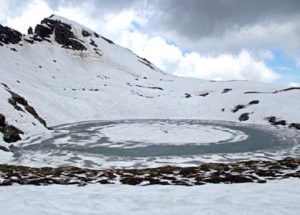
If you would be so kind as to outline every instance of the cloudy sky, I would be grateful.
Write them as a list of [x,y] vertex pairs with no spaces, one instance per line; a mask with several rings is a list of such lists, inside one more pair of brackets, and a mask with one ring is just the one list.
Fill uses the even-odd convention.
[[219,80],[243,79],[275,83],[285,85],[296,86],[300,84],[300,0],[253,0],[249,1],[233,0],[101,0],[0,0],[0,23],[14,28],[24,33],[27,31],[29,25],[34,26],[44,18],[54,14],[62,16],[80,23],[111,39],[120,44],[131,49],[138,54],[149,59],[163,70],[176,75]]

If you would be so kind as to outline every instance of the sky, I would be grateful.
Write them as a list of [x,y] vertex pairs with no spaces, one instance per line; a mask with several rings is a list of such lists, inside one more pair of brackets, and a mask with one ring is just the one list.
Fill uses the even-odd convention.
[[300,0],[253,0],[249,1],[231,0],[98,0],[0,0],[0,23],[26,33],[29,26],[33,27],[44,18],[54,14],[68,18],[86,26],[104,36],[148,59],[162,69],[174,75],[216,80],[253,80],[289,86],[300,86]]

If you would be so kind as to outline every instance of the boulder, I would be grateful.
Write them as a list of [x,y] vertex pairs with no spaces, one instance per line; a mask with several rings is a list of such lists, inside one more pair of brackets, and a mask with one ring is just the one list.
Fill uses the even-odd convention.
[[245,121],[249,120],[249,113],[244,113],[240,115],[239,120],[240,121]]
[[11,125],[7,125],[7,127],[6,125],[2,131],[3,135],[3,140],[8,143],[16,142],[20,140],[21,140],[21,139],[20,135],[24,133],[23,132],[17,128]]

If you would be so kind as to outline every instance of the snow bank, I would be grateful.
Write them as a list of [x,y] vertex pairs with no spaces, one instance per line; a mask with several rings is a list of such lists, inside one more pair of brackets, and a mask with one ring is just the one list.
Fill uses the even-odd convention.
[[58,215],[109,214],[141,214],[145,215],[162,214],[170,215],[179,214],[189,214],[232,215],[236,214],[241,215],[257,214],[264,215],[295,215],[299,213],[300,209],[300,190],[295,188],[300,186],[300,181],[296,179],[288,179],[286,180],[274,181],[264,184],[207,185],[197,187],[167,186],[151,186],[147,187],[137,186],[115,185],[89,185],[84,187],[66,186],[47,186],[43,187],[25,186],[18,186],[4,187],[0,188],[0,201],[1,213],[8,215],[16,214],[47,215],[54,214]]

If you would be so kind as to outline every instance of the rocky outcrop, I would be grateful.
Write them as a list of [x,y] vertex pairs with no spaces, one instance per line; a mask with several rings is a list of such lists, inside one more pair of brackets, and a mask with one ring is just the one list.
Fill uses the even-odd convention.
[[270,117],[266,117],[265,120],[266,120],[272,125],[280,125],[284,126],[287,125],[286,120],[281,120],[277,118],[274,116],[268,116]]
[[244,113],[240,115],[239,120],[240,121],[245,121],[249,120],[249,113]]
[[[0,131],[3,135],[3,140],[8,143],[16,142],[20,140],[22,140],[21,139],[20,135],[24,133],[19,129],[12,125],[7,124],[6,121],[5,117],[4,115],[0,113]],[[5,149],[4,151],[6,151]]]
[[35,27],[34,34],[44,39],[46,38],[50,38],[51,35],[54,35],[54,38],[57,43],[61,44],[63,48],[71,49],[80,51],[87,50],[87,49],[80,40],[76,37],[72,31],[72,29],[71,25],[64,23],[59,20],[54,20],[47,18],[43,20],[42,20],[41,24],[39,24]]
[[[7,89],[7,91],[11,94],[11,98],[9,98],[8,102],[13,106],[14,106],[15,109],[19,111],[25,111],[22,109],[24,108],[28,113],[29,113],[43,125],[47,128],[47,125],[45,120],[40,116],[39,115],[35,110],[28,102],[25,98],[21,96],[16,93],[11,91],[12,90]],[[22,107],[23,105],[23,108]]]
[[3,27],[5,26],[0,25],[0,42],[7,44],[16,44],[20,42],[22,38],[22,34],[19,32],[15,30],[8,27]]
[[3,179],[0,183],[2,186],[15,184],[26,185],[40,185],[61,184],[63,185],[76,184],[80,186],[84,185],[97,183],[102,184],[111,184],[118,183],[130,185],[180,185],[186,186],[203,185],[209,183],[219,184],[220,183],[230,184],[235,183],[265,183],[269,180],[291,178],[300,178],[299,165],[300,167],[300,159],[288,157],[284,159],[276,161],[245,161],[230,163],[205,163],[195,167],[183,167],[167,166],[155,168],[129,169],[118,169],[100,170],[72,167],[65,167],[53,168],[49,167],[39,168],[34,168],[22,166],[4,165],[0,165],[0,170]]

